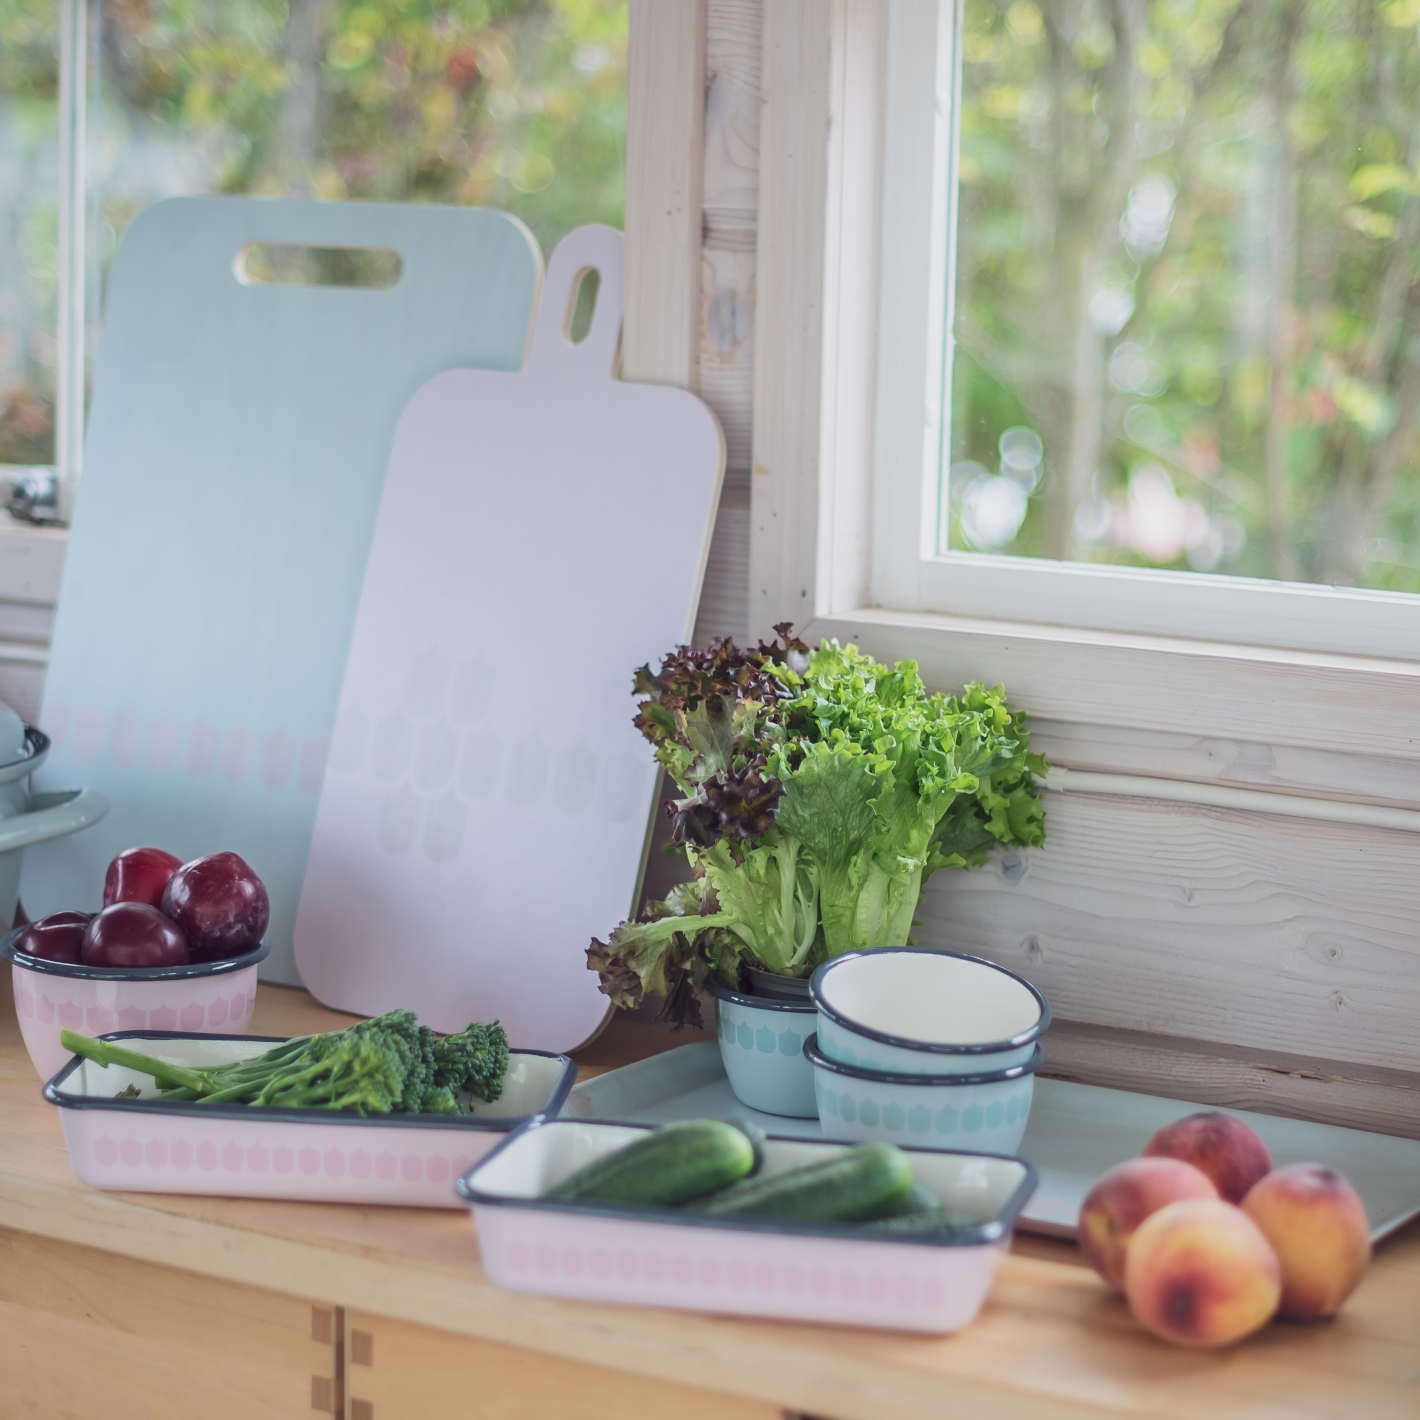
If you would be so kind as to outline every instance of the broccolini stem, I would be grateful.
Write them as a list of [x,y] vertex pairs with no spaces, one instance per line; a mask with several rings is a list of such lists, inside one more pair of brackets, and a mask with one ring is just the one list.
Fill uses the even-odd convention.
[[208,1082],[205,1074],[137,1052],[129,1050],[112,1042],[103,1041],[62,1028],[60,1035],[61,1044],[70,1051],[105,1067],[116,1064],[150,1076],[159,1083],[204,1093]]

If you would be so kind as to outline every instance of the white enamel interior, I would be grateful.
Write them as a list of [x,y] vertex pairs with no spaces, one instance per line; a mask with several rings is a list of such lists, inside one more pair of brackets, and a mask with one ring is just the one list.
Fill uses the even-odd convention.
[[[496,1102],[470,1101],[469,1114],[477,1117],[500,1118],[530,1115],[545,1109],[562,1076],[565,1062],[557,1057],[512,1051],[502,1094]],[[272,1048],[274,1042],[258,1040],[226,1040],[194,1035],[189,1037],[146,1039],[136,1036],[116,1043],[173,1064],[189,1066],[221,1065],[259,1055]],[[159,1094],[151,1078],[118,1065],[105,1067],[85,1059],[58,1087],[67,1094],[110,1099],[130,1084],[136,1085],[142,1098],[155,1098]]]
[[987,964],[928,952],[906,951],[861,956],[833,963],[820,977],[819,994],[824,1004],[856,1026],[932,1045],[976,1045],[1008,1040],[1032,1028],[1040,1021],[1040,1008],[1033,994],[1017,979]]
[[[537,1199],[576,1169],[643,1135],[647,1130],[625,1125],[560,1119],[529,1130],[510,1141],[497,1155],[482,1162],[471,1175],[470,1184],[483,1195],[511,1199]],[[980,1224],[998,1217],[1026,1174],[1021,1162],[956,1152],[912,1151],[910,1157],[915,1181],[938,1195],[946,1206]],[[762,1172],[770,1174],[839,1154],[849,1145],[814,1140],[772,1139],[764,1140]]]

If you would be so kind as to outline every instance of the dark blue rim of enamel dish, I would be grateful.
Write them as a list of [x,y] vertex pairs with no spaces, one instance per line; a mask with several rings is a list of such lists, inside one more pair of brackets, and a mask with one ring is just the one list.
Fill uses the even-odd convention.
[[749,1008],[798,1013],[814,1013],[814,1004],[807,996],[797,999],[751,994],[732,990],[714,979],[706,983],[706,991],[716,999],[726,1001]]
[[[173,1101],[156,1098],[121,1098],[73,1093],[64,1089],[65,1081],[83,1064],[83,1057],[74,1056],[42,1086],[44,1099],[65,1109],[90,1109],[235,1120],[251,1120],[386,1127],[441,1127],[507,1131],[527,1121],[559,1113],[575,1082],[576,1066],[570,1057],[546,1051],[511,1049],[510,1056],[536,1056],[562,1062],[559,1080],[544,1104],[533,1113],[516,1115],[465,1115],[402,1113],[358,1115],[350,1111],[236,1104],[206,1105],[196,1101]],[[131,1030],[105,1034],[97,1038],[106,1041],[133,1041],[189,1040],[258,1042],[271,1046],[283,1044],[291,1037],[196,1033],[153,1030]]]
[[[1036,1040],[1047,1031],[1051,1022],[1050,1006],[1043,994],[1027,979],[995,962],[970,954],[924,948],[889,947],[864,949],[837,955],[817,968],[810,979],[810,996],[817,1011],[846,1031],[885,1044],[920,1052],[947,1055],[996,1053],[1026,1045]],[[824,999],[823,982],[828,972],[838,964],[862,958],[870,958],[891,953],[908,953],[961,960],[987,967],[1012,979],[1027,989],[1038,1005],[1039,1017],[1034,1025],[1007,1039],[981,1043],[957,1044],[931,1042],[884,1032],[855,1021],[838,1011]]]
[[987,1072],[971,1074],[906,1074],[865,1066],[851,1066],[829,1058],[818,1047],[816,1034],[812,1034],[804,1041],[802,1052],[810,1065],[851,1079],[914,1086],[946,1087],[998,1083],[1016,1079],[1036,1073],[1043,1065],[1045,1057],[1043,1044],[1037,1043],[1028,1060],[1016,1065]]
[[[1009,1237],[1017,1218],[1037,1186],[1039,1177],[1033,1165],[1015,1156],[959,1150],[937,1150],[902,1144],[895,1146],[910,1154],[950,1155],[970,1159],[994,1159],[1017,1166],[1021,1171],[1020,1181],[995,1216],[985,1221],[932,1233],[908,1234],[869,1231],[862,1224],[801,1221],[783,1218],[708,1215],[688,1206],[671,1208],[518,1197],[482,1190],[474,1182],[474,1176],[535,1129],[587,1126],[626,1128],[648,1131],[659,1126],[638,1122],[540,1117],[518,1128],[460,1176],[454,1185],[460,1197],[476,1207],[507,1207],[635,1222],[840,1239],[934,1247],[961,1247],[997,1243]],[[767,1134],[765,1142],[850,1148],[862,1141]]]
[[263,942],[239,956],[208,961],[156,967],[97,967],[79,963],[59,962],[32,956],[18,949],[15,943],[27,928],[23,927],[10,932],[0,944],[0,953],[16,966],[46,975],[95,980],[172,980],[220,975],[256,965],[266,959],[270,951],[269,943]]

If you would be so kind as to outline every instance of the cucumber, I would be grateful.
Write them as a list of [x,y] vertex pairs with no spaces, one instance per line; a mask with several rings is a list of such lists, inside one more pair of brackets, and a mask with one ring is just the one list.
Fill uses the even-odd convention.
[[863,1228],[872,1234],[888,1234],[922,1236],[942,1235],[974,1227],[976,1221],[963,1214],[958,1214],[942,1208],[934,1212],[902,1213],[880,1218],[864,1221]]
[[902,1217],[918,1217],[941,1214],[944,1210],[941,1200],[937,1194],[920,1183],[914,1182],[906,1196],[892,1209],[878,1215],[876,1220],[886,1221]]
[[898,1234],[939,1234],[975,1226],[975,1220],[963,1213],[947,1208],[937,1194],[916,1183],[898,1207],[865,1222],[864,1226],[871,1231]]
[[696,1120],[669,1124],[585,1165],[554,1186],[545,1197],[565,1201],[582,1201],[618,1204],[674,1206],[706,1195],[749,1176],[758,1165],[760,1155],[757,1141],[737,1125],[721,1120]]
[[735,1183],[700,1205],[705,1213],[718,1216],[739,1215],[784,1218],[805,1221],[855,1221],[875,1217],[900,1207],[913,1186],[911,1166],[906,1154],[890,1143],[876,1142],[854,1145],[826,1159]]

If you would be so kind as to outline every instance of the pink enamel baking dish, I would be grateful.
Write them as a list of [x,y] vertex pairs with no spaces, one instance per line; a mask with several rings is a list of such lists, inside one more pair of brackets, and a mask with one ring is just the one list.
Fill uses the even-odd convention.
[[[120,1066],[103,1067],[74,1056],[44,1087],[44,1096],[58,1107],[73,1169],[82,1182],[100,1189],[459,1208],[454,1181],[515,1127],[559,1111],[574,1081],[576,1068],[568,1056],[513,1049],[501,1098],[462,1116],[399,1114],[358,1117],[346,1112],[176,1102],[157,1099],[150,1079]],[[125,1030],[104,1037],[191,1067],[218,1064],[260,1054],[285,1038]],[[115,1098],[130,1083],[147,1096]]]
[[[578,1167],[634,1139],[649,1126],[566,1119],[534,1121],[508,1137],[458,1181],[458,1192],[471,1204],[485,1272],[499,1286],[566,1297],[933,1333],[951,1333],[973,1320],[1007,1250],[1015,1219],[1036,1185],[1035,1171],[1020,1158],[909,1148],[915,1179],[971,1223],[938,1237],[868,1234],[861,1226],[708,1215],[682,1210],[553,1201],[542,1195]],[[770,1136],[763,1141],[763,1170],[773,1172],[822,1158],[849,1147],[849,1143]]]

